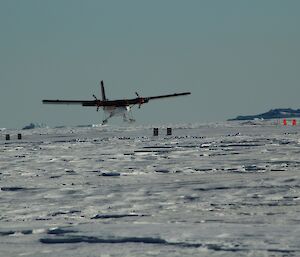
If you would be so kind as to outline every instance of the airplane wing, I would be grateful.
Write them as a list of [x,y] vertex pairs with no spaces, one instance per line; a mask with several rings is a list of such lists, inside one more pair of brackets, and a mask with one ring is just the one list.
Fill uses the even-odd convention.
[[85,106],[97,106],[97,102],[95,100],[91,101],[81,100],[42,100],[43,104],[59,104],[74,105],[74,104]]
[[185,92],[183,93],[178,93],[165,95],[161,95],[148,97],[140,97],[133,99],[127,99],[110,101],[106,100],[107,101],[93,100],[88,101],[84,100],[42,100],[43,104],[61,104],[72,105],[93,106],[98,106],[96,107],[111,106],[122,107],[137,104],[141,105],[142,104],[149,102],[149,100],[159,99],[166,98],[181,96],[192,94],[189,92]]
[[146,100],[151,100],[164,98],[175,97],[180,96],[189,95],[192,93],[188,92],[183,92],[185,93],[178,93],[165,95],[153,96],[149,97],[145,97]]

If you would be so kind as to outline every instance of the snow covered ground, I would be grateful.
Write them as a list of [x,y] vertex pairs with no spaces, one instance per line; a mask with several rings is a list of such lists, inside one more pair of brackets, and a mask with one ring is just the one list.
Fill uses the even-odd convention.
[[[299,127],[285,127],[271,123],[251,124],[235,122],[210,124],[167,125],[159,130],[160,136],[153,137],[152,127],[125,127],[103,126],[68,128],[41,128],[23,131],[0,129],[0,256],[190,256],[300,256],[300,140]],[[169,125],[173,130],[173,136],[166,136],[166,129]],[[11,141],[5,141],[5,134],[11,134]],[[22,140],[17,140],[17,133],[22,133]]]

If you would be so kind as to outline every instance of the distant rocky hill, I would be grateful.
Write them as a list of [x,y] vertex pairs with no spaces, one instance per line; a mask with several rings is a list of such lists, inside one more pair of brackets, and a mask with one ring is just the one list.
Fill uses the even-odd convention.
[[300,109],[296,110],[294,110],[290,108],[284,108],[282,109],[271,109],[270,111],[260,114],[255,115],[237,116],[237,117],[233,119],[229,119],[229,121],[238,120],[245,120],[264,119],[271,119],[290,118],[295,118],[300,117]]

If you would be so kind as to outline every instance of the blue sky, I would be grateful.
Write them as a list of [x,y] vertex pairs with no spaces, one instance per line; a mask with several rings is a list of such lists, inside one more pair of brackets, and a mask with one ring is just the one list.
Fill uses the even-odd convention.
[[104,79],[107,97],[111,99],[134,97],[135,90],[144,96],[186,91],[192,91],[191,96],[161,101],[154,101],[133,112],[138,124],[221,121],[242,114],[255,114],[279,107],[299,108],[300,54],[299,48],[300,42],[300,1],[294,0],[281,1],[277,0],[213,0],[201,1],[155,0],[151,1],[135,0],[120,1],[32,0],[21,1],[11,0],[0,0],[0,31],[1,35],[0,48],[0,127],[19,128],[31,122],[42,122],[52,126],[100,123],[103,117],[101,112],[97,113],[94,108],[85,108],[78,106],[56,106],[42,105],[41,99],[93,99],[91,94],[99,94],[99,81]]

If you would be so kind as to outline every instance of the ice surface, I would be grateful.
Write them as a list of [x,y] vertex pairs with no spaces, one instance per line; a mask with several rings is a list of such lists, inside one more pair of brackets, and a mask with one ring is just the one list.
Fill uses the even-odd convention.
[[[300,186],[299,167],[300,139],[297,127],[285,127],[269,123],[251,124],[234,122],[227,123],[168,125],[160,127],[158,138],[152,136],[152,127],[132,127],[94,126],[70,128],[39,128],[22,131],[22,140],[17,140],[17,135],[20,131],[6,129],[0,132],[0,256],[279,256],[300,256]],[[166,136],[166,127],[173,127],[173,136]],[[4,140],[6,133],[11,135],[11,141]]]

